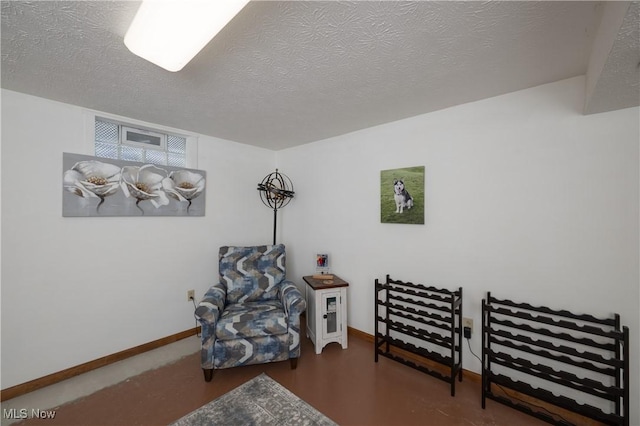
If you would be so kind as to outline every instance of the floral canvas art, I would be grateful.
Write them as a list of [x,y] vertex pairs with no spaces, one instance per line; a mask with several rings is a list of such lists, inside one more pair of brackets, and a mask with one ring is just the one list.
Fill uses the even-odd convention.
[[76,154],[63,153],[63,216],[68,217],[89,216],[93,217],[106,216],[205,216],[206,171],[198,170],[101,158]]

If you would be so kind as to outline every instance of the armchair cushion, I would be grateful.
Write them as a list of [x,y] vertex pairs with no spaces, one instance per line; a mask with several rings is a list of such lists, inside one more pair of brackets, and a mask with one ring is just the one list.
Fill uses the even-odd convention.
[[269,301],[240,303],[228,305],[219,319],[216,328],[216,338],[222,340],[234,339],[283,334],[288,333],[288,328],[287,319],[281,303],[277,300]]
[[227,304],[240,303],[276,299],[279,292],[279,285],[285,276],[285,248],[283,244],[269,246],[239,247],[226,246],[219,249],[219,273],[221,282],[225,283],[227,291]]

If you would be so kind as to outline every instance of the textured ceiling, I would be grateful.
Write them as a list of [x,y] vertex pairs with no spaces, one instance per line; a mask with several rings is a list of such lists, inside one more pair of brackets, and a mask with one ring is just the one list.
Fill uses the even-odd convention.
[[622,17],[608,19],[615,30],[603,33],[600,24],[606,2],[518,2],[274,1],[253,1],[179,73],[170,73],[130,53],[123,44],[124,35],[139,5],[136,1],[2,1],[2,87],[131,118],[272,149],[285,148],[416,115],[588,73],[593,43],[598,34],[607,34],[602,63],[595,76],[593,112],[639,105],[638,89],[640,54],[638,39],[638,2],[624,7]]

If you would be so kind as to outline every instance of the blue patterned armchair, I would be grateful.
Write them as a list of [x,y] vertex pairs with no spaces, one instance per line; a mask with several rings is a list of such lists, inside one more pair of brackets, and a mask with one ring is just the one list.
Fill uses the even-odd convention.
[[219,269],[220,281],[209,289],[195,311],[196,317],[201,325],[202,333],[201,363],[206,381],[211,381],[215,369],[262,363],[290,360],[292,369],[296,368],[300,350],[300,315],[306,308],[306,303],[302,295],[293,282],[285,279],[285,245],[279,244],[248,247],[221,247],[219,251]]

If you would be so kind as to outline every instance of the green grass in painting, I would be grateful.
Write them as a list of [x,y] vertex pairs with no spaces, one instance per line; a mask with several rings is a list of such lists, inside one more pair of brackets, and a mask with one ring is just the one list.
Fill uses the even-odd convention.
[[[381,186],[380,190],[381,198],[381,223],[424,224],[424,216],[425,200],[424,196],[425,176],[425,170],[424,166],[413,167],[381,171]],[[396,209],[393,184],[395,179],[403,180],[405,185],[405,189],[409,192],[414,201],[414,206],[410,209],[404,209],[403,213],[395,213]]]

